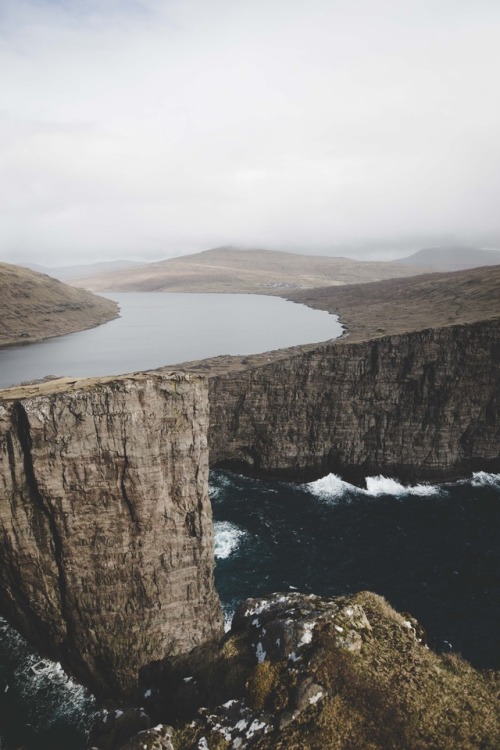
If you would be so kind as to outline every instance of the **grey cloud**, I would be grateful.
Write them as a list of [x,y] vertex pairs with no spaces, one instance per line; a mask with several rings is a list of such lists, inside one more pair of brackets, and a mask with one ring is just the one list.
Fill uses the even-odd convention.
[[229,0],[154,2],[4,2],[0,25],[0,68],[3,77],[0,109],[0,257],[54,263],[122,257],[158,258],[227,243],[304,249],[420,236],[499,237],[497,202],[500,194],[499,107],[496,94],[500,52],[497,44],[500,10],[493,2],[400,2],[396,0],[335,2],[325,0],[236,3]]

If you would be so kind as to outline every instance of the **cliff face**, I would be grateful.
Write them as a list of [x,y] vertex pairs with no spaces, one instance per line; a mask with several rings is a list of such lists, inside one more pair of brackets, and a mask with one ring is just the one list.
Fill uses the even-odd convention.
[[211,375],[208,382],[199,376],[150,373],[120,378],[59,382],[1,392],[0,403],[0,612],[41,651],[55,658],[99,695],[132,695],[140,665],[168,654],[182,653],[220,633],[222,617],[213,585],[213,532],[208,494],[207,430],[213,465],[225,464],[251,472],[301,478],[336,472],[356,482],[373,473],[390,474],[403,480],[452,478],[475,469],[500,471],[498,428],[500,413],[500,328],[496,320],[479,323],[395,335],[358,343],[340,342],[311,347],[261,366]]
[[206,381],[195,376],[149,374],[94,382],[86,380],[53,392],[21,398],[22,388],[10,399],[8,390],[0,402],[0,608],[12,624],[43,652],[56,659],[100,695],[131,695],[135,687],[139,666],[149,659],[184,651],[221,632],[222,616],[213,585],[213,531],[208,494],[208,459],[206,441],[208,410]]
[[500,471],[498,428],[500,417],[500,326],[496,320],[469,325],[427,330],[356,343],[329,343],[261,367],[213,375],[209,380],[211,414],[209,435],[210,457],[212,465],[223,465],[249,472],[294,478],[317,477],[335,471],[351,481],[361,481],[366,475],[384,473],[404,480],[452,478],[477,469]]

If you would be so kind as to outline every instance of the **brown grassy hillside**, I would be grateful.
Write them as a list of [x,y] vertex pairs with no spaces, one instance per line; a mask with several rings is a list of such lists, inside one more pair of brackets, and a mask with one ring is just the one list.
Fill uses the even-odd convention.
[[500,265],[455,272],[427,274],[418,277],[391,279],[368,284],[320,288],[312,290],[290,292],[285,296],[290,300],[338,314],[348,330],[350,341],[358,340],[405,332],[492,319],[500,316]]
[[[500,266],[455,272],[427,274],[406,279],[396,279],[364,284],[291,291],[281,295],[290,300],[339,315],[348,335],[337,340],[337,345],[380,337],[388,335],[458,324],[466,324],[500,317]],[[308,344],[295,347],[241,357],[233,356],[221,356],[194,362],[183,363],[183,368],[212,375],[263,365],[317,348],[317,344]]]
[[0,262],[0,346],[37,341],[41,339],[73,332],[93,327],[117,317],[119,311],[115,302],[94,295],[83,289],[74,288],[47,276],[24,268]]
[[136,269],[75,279],[71,282],[94,291],[192,292],[214,292],[280,294],[284,290],[367,282],[399,276],[406,277],[422,273],[422,269],[401,264],[385,262],[362,262],[350,259],[324,256],[311,256],[257,249],[241,250],[230,248],[217,248],[212,250],[150,264]]

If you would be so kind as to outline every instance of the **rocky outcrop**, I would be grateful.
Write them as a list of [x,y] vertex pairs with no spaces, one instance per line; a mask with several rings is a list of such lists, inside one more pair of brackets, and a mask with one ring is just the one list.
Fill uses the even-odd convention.
[[[89,745],[100,750],[141,750],[145,747],[161,750],[276,750],[288,748],[346,750],[384,750],[404,748],[408,750],[494,750],[500,744],[500,708],[498,684],[494,676],[481,675],[457,656],[438,656],[424,646],[425,633],[411,615],[397,613],[381,597],[367,593],[329,599],[291,592],[245,601],[236,612],[231,630],[221,642],[197,647],[192,653],[150,664],[141,671],[144,709],[136,718],[120,710],[102,714],[94,729]],[[123,736],[136,722],[137,729],[127,741]],[[150,728],[143,728],[149,717]]]
[[0,403],[0,609],[7,618],[41,652],[61,661],[70,672],[101,696],[133,695],[139,666],[149,659],[184,651],[221,632],[222,616],[213,584],[213,531],[208,494],[208,458],[206,440],[208,409],[206,382],[195,375],[145,375],[58,384],[28,390],[4,391]]
[[476,469],[500,471],[498,428],[500,420],[500,326],[497,320],[384,337],[359,343],[330,342],[262,366],[215,374],[209,379],[210,419],[209,442],[211,463],[261,475],[296,478],[314,478],[332,471],[355,483],[370,474],[388,474],[404,481],[456,478]]

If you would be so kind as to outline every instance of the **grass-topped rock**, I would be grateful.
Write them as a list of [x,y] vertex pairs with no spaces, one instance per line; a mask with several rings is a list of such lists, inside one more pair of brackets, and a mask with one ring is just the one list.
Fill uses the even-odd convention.
[[[330,599],[294,593],[247,600],[237,609],[231,630],[220,643],[206,644],[185,655],[165,659],[142,668],[140,679],[143,704],[157,730],[130,740],[126,747],[170,747],[176,750],[223,750],[249,748],[261,750],[310,750],[324,748],[343,750],[493,750],[500,746],[499,680],[496,674],[481,674],[456,655],[437,656],[424,645],[425,635],[412,616],[398,614],[381,597],[368,593]],[[161,735],[168,736],[169,745],[161,744]]]

